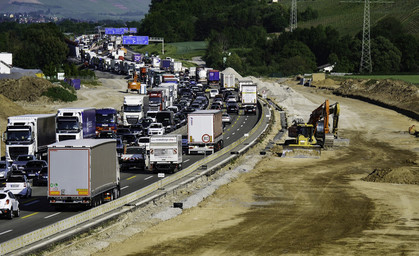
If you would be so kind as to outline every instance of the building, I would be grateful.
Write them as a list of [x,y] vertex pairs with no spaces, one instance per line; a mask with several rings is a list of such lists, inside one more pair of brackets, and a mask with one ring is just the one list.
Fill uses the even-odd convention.
[[12,65],[12,53],[7,53],[4,52],[0,53],[0,74],[9,74],[11,73]]

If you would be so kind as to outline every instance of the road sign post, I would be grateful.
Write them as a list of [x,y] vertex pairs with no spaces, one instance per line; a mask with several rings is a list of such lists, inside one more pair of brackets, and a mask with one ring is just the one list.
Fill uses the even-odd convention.
[[160,190],[164,190],[163,186],[162,185],[162,180],[165,176],[165,173],[158,173],[158,177],[160,180],[160,184],[159,188]]

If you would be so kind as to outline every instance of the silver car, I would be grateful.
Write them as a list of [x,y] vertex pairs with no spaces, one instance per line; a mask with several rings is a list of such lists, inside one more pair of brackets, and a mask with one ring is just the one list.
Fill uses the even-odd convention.
[[0,180],[4,180],[8,177],[11,170],[11,164],[7,161],[0,161]]

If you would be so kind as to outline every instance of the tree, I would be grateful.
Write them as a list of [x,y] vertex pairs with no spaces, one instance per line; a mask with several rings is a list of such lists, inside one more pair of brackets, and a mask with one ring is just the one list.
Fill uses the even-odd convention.
[[243,73],[244,71],[244,69],[243,64],[241,59],[236,53],[232,53],[229,57],[227,57],[226,63],[226,67],[231,67],[236,71],[239,73]]
[[373,68],[374,72],[395,72],[399,71],[400,67],[401,57],[401,53],[391,42],[391,41],[384,37],[380,36],[373,40],[372,39],[371,50],[371,56],[373,64]]

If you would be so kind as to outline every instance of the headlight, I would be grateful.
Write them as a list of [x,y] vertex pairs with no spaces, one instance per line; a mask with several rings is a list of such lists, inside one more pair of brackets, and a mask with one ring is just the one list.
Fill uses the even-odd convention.
[[5,177],[6,173],[5,171],[1,171],[0,173],[0,177]]

